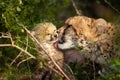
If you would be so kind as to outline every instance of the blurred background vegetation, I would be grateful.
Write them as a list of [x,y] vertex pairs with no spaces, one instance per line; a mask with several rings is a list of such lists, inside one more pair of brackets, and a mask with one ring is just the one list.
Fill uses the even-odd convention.
[[[10,32],[12,35],[14,42],[19,46],[25,49],[27,47],[23,44],[27,42],[30,46],[34,46],[33,42],[31,40],[27,41],[28,39],[26,32],[24,30],[19,24],[20,23],[24,24],[30,31],[37,23],[44,22],[50,22],[54,23],[57,27],[60,27],[67,18],[71,16],[75,16],[76,14],[75,10],[71,1],[72,0],[0,0],[0,32]],[[12,65],[10,65],[11,63],[20,52],[20,51],[15,48],[11,47],[0,47],[0,80],[19,80],[21,76],[22,77],[27,75],[31,75],[34,71],[35,69],[37,64],[35,60],[29,60],[23,63],[18,67],[17,66],[18,63],[28,57],[27,55],[23,55],[18,58]],[[120,1],[118,0],[74,0],[75,3],[78,8],[83,15],[95,18],[97,18],[101,17],[107,20],[108,21],[116,23],[119,23],[120,19],[119,14],[120,16]],[[105,75],[105,80],[119,80],[120,78],[120,73],[119,69],[120,65],[119,59],[115,60],[113,60],[113,64],[112,68],[114,69],[113,73]],[[80,69],[72,65],[71,65],[75,74],[76,80],[91,80],[87,74],[85,75],[81,74],[81,70],[82,70],[89,73],[89,68],[84,66]],[[9,39],[0,38],[0,44],[10,43]],[[35,51],[28,48],[28,51],[34,55],[36,56],[37,55]],[[98,77],[98,78],[95,79],[98,80],[104,80]],[[87,79],[86,77],[87,75]]]

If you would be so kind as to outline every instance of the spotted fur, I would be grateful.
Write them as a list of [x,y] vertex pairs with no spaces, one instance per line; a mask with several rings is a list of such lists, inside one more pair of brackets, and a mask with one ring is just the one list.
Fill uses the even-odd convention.
[[83,16],[73,16],[75,17],[71,17],[66,20],[64,25],[59,29],[59,39],[57,44],[59,49],[63,50],[70,49],[78,47],[79,47],[83,48],[79,51],[81,52],[88,58],[91,60],[101,64],[105,64],[107,63],[106,58],[108,58],[112,53],[113,55],[113,35],[115,35],[114,31],[115,25],[112,24],[108,22],[101,18],[97,19],[95,19]]

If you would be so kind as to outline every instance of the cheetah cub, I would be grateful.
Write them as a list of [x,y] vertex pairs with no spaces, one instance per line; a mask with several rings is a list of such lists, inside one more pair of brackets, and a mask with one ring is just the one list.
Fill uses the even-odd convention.
[[[31,34],[35,35],[34,36],[44,48],[49,54],[58,64],[60,66],[62,66],[63,62],[63,56],[62,52],[59,51],[54,48],[53,43],[57,41],[57,35],[58,37],[56,26],[51,23],[41,23],[37,25],[31,32]],[[48,64],[52,65],[50,64],[52,64],[48,57],[45,53],[40,53],[42,54],[42,58],[47,59],[48,60]]]

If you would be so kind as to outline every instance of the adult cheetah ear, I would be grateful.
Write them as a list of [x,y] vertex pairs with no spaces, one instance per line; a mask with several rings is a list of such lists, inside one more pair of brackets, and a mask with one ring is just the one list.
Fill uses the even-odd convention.
[[59,36],[62,32],[63,34],[65,30],[71,26],[72,25],[66,24],[63,25],[63,26],[58,29]]
[[68,23],[65,23],[64,26],[66,28],[68,28],[73,25],[70,24]]
[[107,23],[104,19],[100,18],[98,19],[96,19],[93,23],[92,27],[95,28],[97,28],[97,32],[102,33],[103,33],[103,32],[105,29],[107,25]]
[[68,18],[65,22],[65,24],[70,25],[72,25],[72,22],[71,22],[73,18],[74,17],[72,17]]
[[63,33],[71,26],[73,26],[65,23],[59,30],[59,31]]
[[101,18],[98,18],[100,19],[96,19],[94,22],[94,25],[97,27],[103,27],[107,25],[107,24],[106,20],[105,20]]

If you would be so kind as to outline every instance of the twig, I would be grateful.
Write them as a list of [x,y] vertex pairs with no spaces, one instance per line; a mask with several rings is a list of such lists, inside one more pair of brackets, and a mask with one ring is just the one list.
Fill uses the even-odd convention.
[[8,24],[7,19],[4,13],[2,13],[2,18],[4,19],[6,27],[7,26],[9,26],[9,22]]
[[14,42],[10,33],[9,31],[8,34],[8,35],[10,39],[12,46],[14,46]]
[[106,0],[104,0],[105,2],[106,3],[114,10],[119,14],[120,14],[119,10],[117,10],[113,5],[112,7],[111,3]]
[[33,57],[30,57],[21,61],[17,64],[17,66],[18,68],[20,64],[32,58]]
[[7,47],[12,46],[12,44],[0,44],[0,47]]
[[74,74],[72,70],[68,64],[64,63],[68,68],[69,69],[71,74],[72,74],[73,80],[75,80]]
[[10,64],[11,67],[12,65],[17,59],[18,58],[21,56],[22,52],[22,50],[15,58]]
[[82,11],[78,10],[78,9],[74,1],[75,0],[71,0],[74,8],[76,12],[76,14],[80,16],[81,15],[83,14],[79,13]]
[[[27,33],[26,41],[26,45],[29,45],[28,44],[28,35]],[[29,46],[26,46],[25,50],[27,51],[28,47]]]
[[1,35],[0,38],[9,38],[8,33],[6,33],[0,32]]

